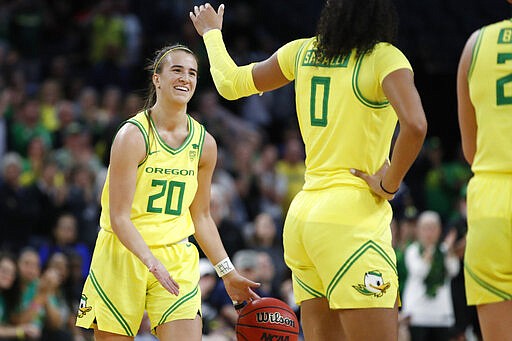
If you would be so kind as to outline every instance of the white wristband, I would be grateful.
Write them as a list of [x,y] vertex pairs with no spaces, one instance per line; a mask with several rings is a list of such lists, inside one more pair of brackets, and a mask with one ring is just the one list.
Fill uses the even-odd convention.
[[219,277],[223,277],[225,275],[229,273],[235,269],[229,257],[226,257],[226,258],[217,263],[214,267]]

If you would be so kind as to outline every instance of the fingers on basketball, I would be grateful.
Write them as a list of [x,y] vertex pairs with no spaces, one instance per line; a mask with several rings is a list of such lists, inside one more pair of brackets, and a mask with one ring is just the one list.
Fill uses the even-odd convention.
[[235,330],[236,332],[237,341],[270,340],[297,341],[299,333],[299,322],[296,315],[291,307],[287,304],[279,299],[268,297],[263,297],[251,301],[244,307],[240,310]]

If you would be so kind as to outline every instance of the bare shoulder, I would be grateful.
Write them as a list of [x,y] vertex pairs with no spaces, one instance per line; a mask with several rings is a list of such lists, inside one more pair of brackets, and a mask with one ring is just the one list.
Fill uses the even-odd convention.
[[142,161],[146,155],[146,142],[142,133],[140,129],[136,125],[129,123],[125,123],[118,131],[114,139],[112,147],[112,152],[127,156],[129,155],[135,158],[140,161]]
[[468,72],[471,61],[472,55],[479,36],[481,29],[474,31],[471,35],[467,40],[463,50],[460,58],[458,71],[459,77],[463,76],[466,77],[466,73]]
[[215,139],[210,133],[206,132],[202,151],[201,152],[200,166],[203,166],[214,167],[217,160],[217,144]]
[[467,40],[463,51],[463,56],[466,55],[471,55],[472,52],[475,46],[478,39],[478,37],[481,31],[481,29],[477,29],[479,30],[474,31]]

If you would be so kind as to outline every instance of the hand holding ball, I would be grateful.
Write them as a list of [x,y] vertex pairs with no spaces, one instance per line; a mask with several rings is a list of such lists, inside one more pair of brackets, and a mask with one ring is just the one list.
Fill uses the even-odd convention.
[[264,340],[297,341],[299,332],[299,322],[292,308],[284,302],[278,299],[269,297],[263,297],[250,302],[239,311],[239,315],[236,327],[236,333],[237,341],[256,341]]

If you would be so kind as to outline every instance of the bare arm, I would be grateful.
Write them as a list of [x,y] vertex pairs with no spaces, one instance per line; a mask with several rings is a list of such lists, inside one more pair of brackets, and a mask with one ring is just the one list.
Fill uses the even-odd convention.
[[[210,187],[217,156],[217,147],[214,139],[211,135],[207,133],[205,139],[205,143],[203,149],[199,166],[198,179],[198,189],[195,198],[191,205],[190,210],[195,228],[195,238],[206,255],[212,264],[216,264],[227,257],[227,254],[222,243],[218,230],[210,214]],[[241,302],[245,300],[247,301],[259,297],[251,290],[260,285],[243,277],[235,270],[222,277],[227,291],[232,300]]]
[[478,36],[478,31],[471,35],[466,44],[463,50],[459,63],[457,75],[457,89],[458,111],[458,118],[464,156],[468,163],[472,164],[476,150],[476,143],[477,127],[475,114],[475,110],[469,96],[468,74],[471,62],[472,52]]
[[[367,182],[373,192],[385,199],[389,200],[393,198],[393,194],[399,187],[401,182],[417,156],[422,146],[426,135],[427,127],[427,123],[419,95],[414,84],[413,75],[411,71],[407,69],[400,69],[392,72],[383,79],[383,89],[386,96],[397,114],[400,126],[400,130],[394,146],[390,163],[386,162],[375,174],[367,174],[359,170],[350,170],[353,174],[362,178]],[[388,190],[387,194],[384,189]]]
[[383,89],[386,96],[397,114],[400,127],[399,133],[393,149],[390,166],[381,182],[385,188],[393,191],[397,189],[409,169],[413,163],[422,147],[427,131],[427,123],[421,101],[420,97],[415,86],[412,71],[405,69],[399,69],[389,74],[383,81]]
[[132,204],[135,192],[137,169],[139,163],[145,156],[145,143],[142,135],[136,126],[129,124],[125,124],[119,131],[114,140],[111,153],[109,183],[109,204],[112,229],[118,237],[122,244],[142,261],[168,291],[174,294],[178,295],[178,284],[172,279],[167,271],[160,261],[155,258],[151,251],[139,232],[133,224],[130,217]]
[[279,64],[277,56],[277,51],[271,57],[267,59],[256,64],[255,65],[252,70],[252,74],[255,85],[258,90],[262,92],[269,91],[282,87],[290,82],[283,74]]

